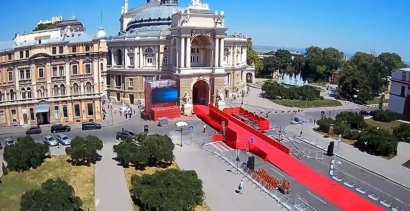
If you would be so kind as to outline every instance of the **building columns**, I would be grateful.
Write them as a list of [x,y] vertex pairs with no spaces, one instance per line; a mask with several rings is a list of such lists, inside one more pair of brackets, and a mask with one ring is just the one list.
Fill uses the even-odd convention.
[[191,38],[189,37],[185,38],[187,39],[186,54],[186,67],[189,68],[191,67]]
[[223,66],[224,56],[224,40],[222,37],[220,40],[221,44],[220,45],[219,60],[219,66],[221,67]]
[[214,44],[215,42],[214,51],[214,67],[218,67],[219,65],[219,38],[215,38]]
[[183,37],[182,36],[181,41],[180,54],[181,52],[180,59],[180,67],[183,68],[185,67],[185,43],[186,39]]
[[142,69],[143,65],[143,56],[142,47],[139,47],[139,68]]

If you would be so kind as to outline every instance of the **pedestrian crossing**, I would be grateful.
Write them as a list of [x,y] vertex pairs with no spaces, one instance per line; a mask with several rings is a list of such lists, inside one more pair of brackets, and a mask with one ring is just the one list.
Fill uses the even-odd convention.
[[235,150],[233,149],[228,146],[223,142],[221,141],[217,141],[219,142],[213,142],[209,145],[211,145],[220,152],[229,152]]

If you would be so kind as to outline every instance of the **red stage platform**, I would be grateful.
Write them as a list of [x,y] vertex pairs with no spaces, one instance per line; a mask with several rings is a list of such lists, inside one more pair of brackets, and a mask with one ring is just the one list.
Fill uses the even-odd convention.
[[151,117],[153,121],[157,121],[161,118],[166,118],[170,119],[179,118],[180,116],[181,111],[180,111],[179,107],[175,106],[170,106],[166,107],[162,107],[152,108],[152,115]]
[[[211,106],[205,106],[195,105],[194,110],[197,116],[209,124],[217,130],[221,130],[223,121],[225,122],[226,130],[226,144],[233,148],[240,149],[244,149],[247,141],[249,151],[268,161],[282,170],[309,189],[327,200],[344,210],[362,210],[377,211],[383,209],[375,204],[370,202],[348,189],[334,181],[320,174],[303,163],[290,155],[290,149],[275,140],[273,140],[257,130],[247,125],[241,121]],[[250,142],[252,138],[253,143]]]

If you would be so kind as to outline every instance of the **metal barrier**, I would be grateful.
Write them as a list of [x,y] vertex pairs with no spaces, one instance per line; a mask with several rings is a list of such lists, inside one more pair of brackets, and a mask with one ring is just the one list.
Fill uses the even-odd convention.
[[272,189],[270,192],[266,187],[269,185],[262,179],[257,177],[253,179],[252,175],[253,171],[247,168],[245,162],[238,166],[236,165],[237,163],[236,158],[232,157],[230,154],[216,151],[213,147],[208,147],[213,145],[211,144],[213,143],[203,144],[202,148],[207,151],[213,154],[218,156],[230,165],[235,168],[249,180],[271,197],[275,199],[282,207],[288,210],[294,210],[292,209],[301,210],[308,210],[317,211],[306,202],[306,201],[299,197],[298,196],[299,200],[297,204],[292,200],[291,195],[285,195],[281,193],[278,189]]

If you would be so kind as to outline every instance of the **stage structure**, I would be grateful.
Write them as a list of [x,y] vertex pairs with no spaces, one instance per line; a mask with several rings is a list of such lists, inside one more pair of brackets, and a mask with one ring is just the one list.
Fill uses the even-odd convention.
[[155,121],[157,121],[161,118],[167,118],[171,119],[180,117],[180,110],[177,105],[178,99],[179,101],[177,82],[173,80],[165,80],[161,81],[151,81],[145,83],[145,110],[144,112],[146,116]]

